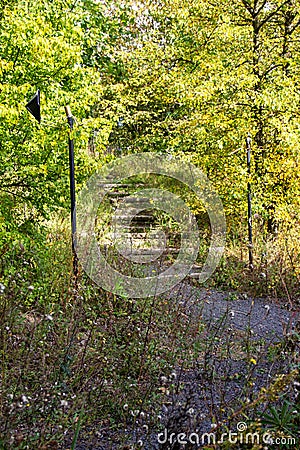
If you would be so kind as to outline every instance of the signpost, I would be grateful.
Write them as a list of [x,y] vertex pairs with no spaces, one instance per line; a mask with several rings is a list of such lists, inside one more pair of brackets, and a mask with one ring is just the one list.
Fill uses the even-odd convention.
[[75,287],[77,287],[78,267],[78,260],[76,252],[76,210],[75,187],[75,179],[74,156],[74,150],[73,131],[74,119],[71,112],[70,106],[65,106],[65,110],[70,130],[69,131],[69,137],[68,141],[69,149],[69,157],[70,179],[70,188],[71,210],[71,219],[72,241],[73,265],[73,272],[75,284]]
[[36,93],[30,101],[26,104],[26,108],[40,124],[41,121],[40,104],[40,90],[38,89]]
[[248,208],[248,237],[249,259],[249,267],[252,272],[253,270],[253,244],[252,221],[252,210],[251,185],[250,181],[251,169],[251,139],[249,134],[246,139],[247,157],[247,163],[248,181],[247,186]]
[[[72,240],[73,266],[73,273],[74,277],[75,287],[77,290],[78,264],[78,259],[76,253],[76,213],[75,190],[75,181],[74,158],[74,152],[73,131],[74,119],[71,113],[71,110],[69,106],[66,106],[65,109],[70,130],[69,131],[69,156],[70,178],[70,187],[71,209],[71,218]],[[41,123],[40,100],[40,90],[38,89],[36,93],[32,98],[26,105],[26,108],[40,124]]]

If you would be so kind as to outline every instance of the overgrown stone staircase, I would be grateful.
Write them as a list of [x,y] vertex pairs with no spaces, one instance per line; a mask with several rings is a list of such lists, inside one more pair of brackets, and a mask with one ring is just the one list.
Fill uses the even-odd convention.
[[[139,188],[145,186],[119,183],[105,181],[99,186],[107,191],[106,195],[114,212],[111,218],[110,225],[110,229],[106,234],[106,238],[100,241],[100,245],[107,253],[112,246],[117,246],[117,249],[123,257],[128,259],[135,263],[144,264],[150,263],[150,268],[153,273],[153,262],[156,261],[155,266],[160,266],[160,273],[169,266],[176,258],[180,250],[180,232],[168,229],[164,236],[164,227],[159,223],[157,215],[154,210],[148,209],[142,209],[148,202],[149,198],[137,195]],[[194,278],[198,278],[202,267],[195,264],[187,277]]]

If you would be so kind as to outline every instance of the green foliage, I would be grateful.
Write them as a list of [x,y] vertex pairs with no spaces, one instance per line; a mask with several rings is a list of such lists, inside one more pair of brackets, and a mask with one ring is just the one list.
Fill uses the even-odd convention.
[[[67,125],[64,116],[64,105],[68,104],[72,105],[72,111],[76,118],[75,132],[77,181],[78,185],[90,174],[95,163],[88,154],[88,144],[92,131],[96,126],[104,132],[104,142],[107,138],[107,131],[110,127],[109,121],[94,119],[91,113],[94,104],[98,102],[102,94],[100,75],[83,64],[83,45],[84,29],[79,19],[83,4],[74,8],[67,6],[66,2],[58,0],[54,2],[42,2],[16,1],[3,10],[0,35],[0,114],[1,118],[0,131],[0,177],[1,181],[0,192],[1,201],[0,220],[1,233],[13,231],[30,234],[32,223],[49,216],[49,212],[68,205],[68,186]],[[42,125],[38,126],[25,109],[25,105],[37,88],[41,88]]]
[[279,432],[283,432],[289,435],[296,436],[298,428],[294,422],[295,417],[295,413],[293,414],[294,407],[288,401],[284,401],[283,405],[278,410],[275,406],[270,406],[268,413],[263,414],[262,419],[262,424],[270,427],[270,429]]
[[299,71],[299,5],[293,1],[210,3],[198,1],[152,2],[140,3],[133,10],[135,37],[116,47],[115,54],[126,68],[126,74],[115,92],[123,106],[124,127],[118,132],[118,141],[125,152],[142,151],[161,151],[179,154],[197,164],[207,172],[221,196],[226,208],[230,223],[245,215],[247,182],[244,139],[249,131],[253,139],[253,158],[252,179],[254,194],[254,212],[261,214],[265,221],[276,219],[280,222],[289,218],[298,210],[299,190],[298,149],[299,129],[297,115],[298,91],[295,87]]
[[[265,2],[232,2],[208,3],[202,1],[148,2],[144,3],[80,1],[68,6],[63,0],[51,2],[16,1],[4,6],[0,38],[1,71],[0,124],[1,229],[7,232],[12,229],[28,233],[34,220],[48,215],[54,209],[66,206],[68,201],[68,166],[66,150],[67,127],[64,117],[63,105],[70,103],[76,119],[76,168],[78,186],[100,164],[108,158],[107,150],[116,154],[150,150],[177,154],[200,166],[208,175],[223,200],[230,229],[242,218],[246,222],[246,196],[247,180],[244,139],[249,131],[252,136],[252,160],[253,210],[271,230],[275,223],[291,222],[298,219],[299,203],[298,125],[297,112],[299,93],[295,87],[299,71],[299,5],[294,0]],[[42,91],[42,126],[38,128],[23,106],[38,86]],[[122,119],[122,127],[117,126],[118,119]]]

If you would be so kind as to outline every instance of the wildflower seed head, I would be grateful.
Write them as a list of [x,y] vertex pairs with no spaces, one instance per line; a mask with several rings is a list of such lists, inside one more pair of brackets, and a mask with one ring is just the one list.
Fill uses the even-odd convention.
[[167,382],[168,380],[166,376],[161,376],[161,380],[162,384],[168,383]]

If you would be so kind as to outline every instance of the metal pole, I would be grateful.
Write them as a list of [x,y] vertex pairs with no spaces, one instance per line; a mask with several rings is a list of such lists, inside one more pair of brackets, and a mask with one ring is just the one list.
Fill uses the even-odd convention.
[[251,171],[251,139],[249,134],[246,139],[247,155],[247,163],[248,181],[247,186],[248,208],[248,237],[249,259],[249,267],[252,272],[253,270],[253,243],[252,222],[252,218],[251,187],[250,179]]
[[75,283],[75,287],[77,287],[78,265],[78,261],[76,251],[76,210],[75,187],[75,179],[74,156],[73,128],[74,123],[74,119],[71,113],[70,106],[65,106],[65,110],[69,126],[70,127],[68,143],[69,145],[69,157],[70,179],[70,188],[71,210],[71,218],[72,240],[73,266],[73,272]]

